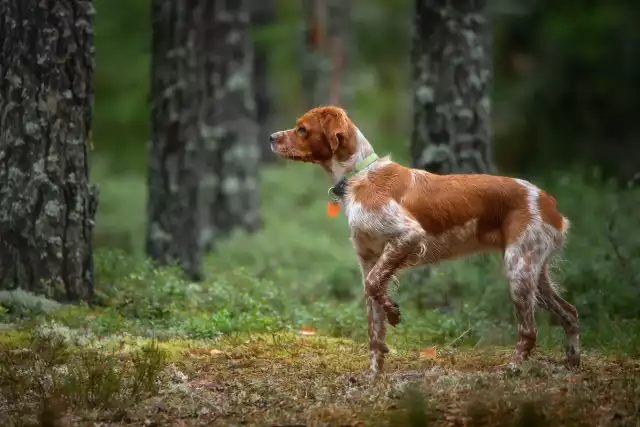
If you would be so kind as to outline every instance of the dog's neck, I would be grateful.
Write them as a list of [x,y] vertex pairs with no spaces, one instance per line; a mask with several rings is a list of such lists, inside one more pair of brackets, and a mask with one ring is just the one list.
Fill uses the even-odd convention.
[[354,149],[353,153],[347,160],[341,161],[334,157],[331,161],[330,165],[330,173],[333,183],[335,184],[339,181],[346,175],[353,171],[357,164],[370,155],[374,153],[373,147],[359,129],[356,127]]

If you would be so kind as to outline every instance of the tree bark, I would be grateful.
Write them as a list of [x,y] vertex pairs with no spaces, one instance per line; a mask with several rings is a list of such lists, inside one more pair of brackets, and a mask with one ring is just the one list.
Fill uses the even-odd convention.
[[203,243],[200,238],[206,226],[201,189],[201,178],[205,169],[204,142],[199,130],[200,105],[203,95],[198,90],[198,74],[202,65],[196,50],[199,34],[205,24],[202,7],[197,0],[152,0],[152,52],[150,84],[150,138],[149,153],[147,254],[161,265],[170,265],[177,262],[191,279],[198,280],[202,274],[202,253]]
[[[487,0],[415,0],[413,39],[411,56],[413,92],[413,127],[411,141],[412,166],[439,174],[460,173],[494,173],[491,145],[490,118],[490,89],[492,78],[491,33],[487,15]],[[427,267],[415,268],[409,274],[409,280],[419,284],[427,280],[431,270]],[[428,306],[429,296],[417,294],[415,300],[419,309]]]
[[20,288],[61,301],[91,301],[94,287],[93,257],[91,244],[93,224],[97,203],[97,188],[89,184],[89,142],[92,118],[94,55],[92,21],[94,10],[91,0],[0,0],[0,289]]
[[302,78],[302,89],[307,108],[330,104],[349,109],[353,101],[353,77],[350,72],[348,58],[353,57],[353,26],[351,20],[351,12],[352,0],[311,0],[303,2],[304,26],[304,33],[301,58]]
[[[258,126],[258,143],[261,150],[261,161],[265,163],[271,163],[276,161],[277,157],[273,155],[270,146],[267,142],[270,134],[274,132],[274,104],[271,80],[271,65],[269,59],[269,52],[266,43],[262,40],[254,40],[253,79],[253,85],[255,94],[256,110],[256,119]],[[267,27],[275,22],[277,11],[275,0],[260,0],[251,3],[251,26],[259,31],[263,30]]]
[[255,102],[252,92],[252,52],[249,34],[249,16],[247,1],[227,2],[220,0],[152,0],[153,44],[151,75],[151,140],[149,150],[149,185],[147,254],[161,265],[179,264],[194,281],[202,278],[202,254],[213,248],[216,237],[225,235],[236,227],[254,230],[260,226],[258,175],[259,153],[255,120]]
[[487,0],[482,0],[416,0],[412,63],[413,96],[414,116],[411,142],[413,166],[438,173],[490,173],[494,170],[491,151],[490,114],[490,90],[492,79],[491,34],[487,13]]
[[216,0],[217,9],[211,19],[213,26],[209,39],[211,46],[205,46],[205,52],[212,52],[205,58],[212,71],[206,91],[213,96],[207,98],[203,120],[204,134],[209,153],[207,168],[217,172],[219,178],[217,192],[207,191],[210,222],[213,226],[213,237],[224,237],[237,228],[251,232],[261,227],[259,180],[260,149],[258,144],[268,145],[268,140],[258,141],[258,127],[256,121],[256,104],[252,85],[253,77],[253,48],[250,30],[250,17],[249,0],[240,0],[232,2]]

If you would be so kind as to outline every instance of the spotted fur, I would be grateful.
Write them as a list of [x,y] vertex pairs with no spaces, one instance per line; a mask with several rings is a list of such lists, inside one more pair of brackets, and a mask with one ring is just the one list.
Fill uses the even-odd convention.
[[[402,166],[385,156],[349,178],[347,190],[340,202],[351,230],[351,239],[360,264],[369,322],[370,370],[375,373],[382,372],[385,353],[389,352],[386,342],[386,322],[395,327],[401,320],[399,305],[389,297],[388,284],[399,270],[413,266],[426,265],[485,251],[499,252],[503,255],[505,273],[508,278],[518,327],[516,347],[509,365],[516,366],[528,357],[535,346],[537,337],[534,309],[536,303],[557,317],[566,333],[566,361],[569,366],[578,366],[580,362],[579,327],[578,314],[576,308],[560,297],[549,275],[549,265],[563,246],[569,229],[569,221],[557,211],[555,199],[528,181],[506,177],[479,174],[469,175],[439,175]],[[295,128],[275,133],[271,136],[272,151],[283,157],[321,165],[334,184],[355,168],[358,162],[374,152],[370,143],[341,108],[320,107],[311,110],[298,120]]]

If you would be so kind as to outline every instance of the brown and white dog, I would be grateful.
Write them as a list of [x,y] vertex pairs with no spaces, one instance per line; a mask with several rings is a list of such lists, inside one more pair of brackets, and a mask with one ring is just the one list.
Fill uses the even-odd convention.
[[[294,128],[274,133],[270,137],[271,149],[282,158],[318,164],[330,175],[335,187],[341,188],[337,198],[348,220],[352,240],[361,268],[367,302],[370,348],[370,369],[374,374],[382,371],[384,356],[387,351],[385,318],[393,327],[401,321],[399,307],[388,295],[388,282],[400,268],[430,264],[482,251],[498,251],[502,254],[518,324],[517,345],[508,366],[515,367],[528,357],[536,342],[537,329],[534,317],[534,304],[538,304],[556,316],[566,333],[565,362],[570,368],[580,365],[579,322],[576,308],[559,296],[549,276],[549,264],[554,256],[563,246],[570,222],[558,212],[555,201],[550,195],[527,181],[507,177],[478,174],[439,175],[402,166],[386,157],[377,158],[371,145],[342,109],[329,106],[314,108],[299,118]],[[355,168],[369,158],[364,167]]]

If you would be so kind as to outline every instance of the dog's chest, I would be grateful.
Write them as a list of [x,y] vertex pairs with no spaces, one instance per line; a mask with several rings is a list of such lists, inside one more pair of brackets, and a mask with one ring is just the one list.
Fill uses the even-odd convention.
[[372,209],[364,202],[355,201],[351,195],[347,194],[342,204],[347,219],[351,233],[351,239],[357,252],[363,257],[376,256],[382,253],[385,245],[389,239],[403,234],[410,225],[401,207],[394,201],[390,201],[380,209]]
[[363,233],[378,236],[377,238],[384,239],[402,234],[406,230],[408,223],[406,216],[400,205],[392,199],[385,204],[374,209],[367,205],[365,201],[356,201],[351,194],[347,193],[342,203],[342,206],[347,217],[349,226],[352,233]]

